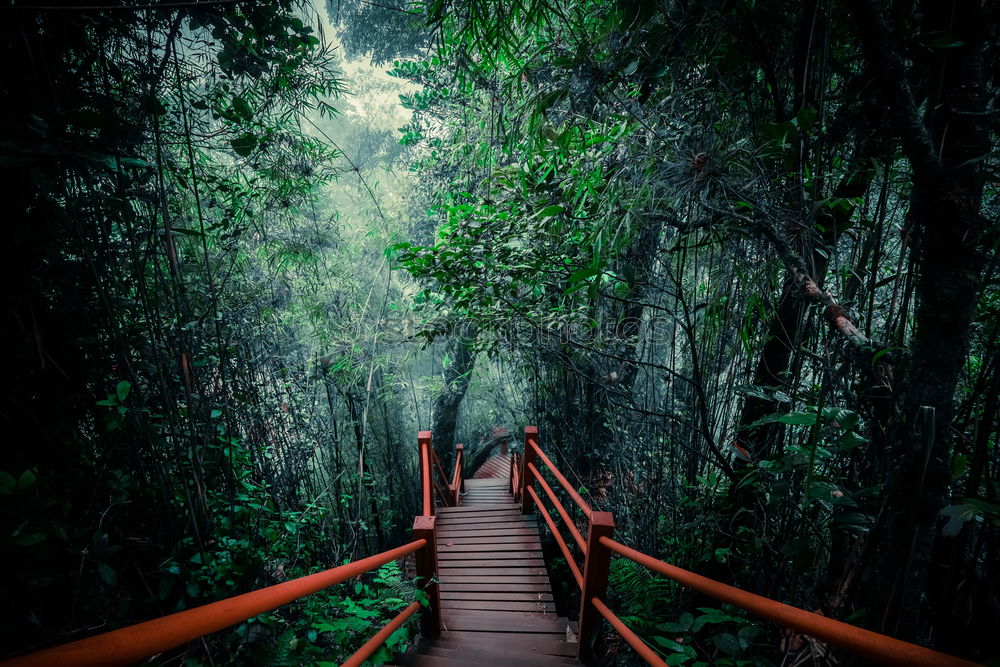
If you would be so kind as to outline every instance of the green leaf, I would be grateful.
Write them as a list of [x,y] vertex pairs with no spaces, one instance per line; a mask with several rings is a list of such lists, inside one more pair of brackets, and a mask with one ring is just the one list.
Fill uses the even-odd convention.
[[249,132],[229,141],[234,151],[239,155],[243,157],[247,157],[254,151],[258,144],[258,138]]
[[424,591],[420,589],[416,589],[413,593],[416,601],[420,603],[422,607],[430,608],[429,599]]
[[120,402],[124,402],[129,394],[131,389],[131,385],[129,381],[123,380],[118,383],[116,389],[116,393],[117,397]]
[[100,563],[98,566],[98,572],[102,580],[109,586],[116,586],[117,582],[117,575],[116,571],[105,563]]
[[247,102],[241,96],[235,96],[232,101],[232,107],[234,112],[246,119],[250,119],[253,114],[252,110]]
[[754,639],[760,631],[756,626],[748,625],[741,628],[737,634],[737,637],[741,650],[746,650],[750,648]]
[[601,270],[597,268],[585,268],[576,271],[568,277],[568,283],[577,283],[597,275],[601,273]]
[[852,431],[848,431],[839,438],[836,445],[843,451],[848,451],[868,441],[867,439]]
[[31,546],[42,542],[47,539],[45,535],[41,533],[32,533],[30,534],[17,536],[13,540],[14,544],[18,546]]
[[38,481],[35,473],[31,468],[23,472],[17,481],[16,490],[21,491],[26,490],[33,486]]
[[686,645],[671,639],[658,636],[654,636],[652,639],[666,649],[685,655],[689,658],[694,658],[696,654],[693,647]]
[[940,515],[946,517],[947,521],[943,527],[941,533],[943,537],[954,537],[958,535],[961,530],[964,523],[976,514],[975,508],[965,504],[959,505],[950,505],[940,510]]
[[17,485],[13,476],[9,473],[5,471],[0,471],[0,495],[9,495],[13,493]]
[[952,480],[956,480],[964,475],[968,466],[968,456],[963,454],[957,454],[953,460],[951,474]]
[[211,411],[210,418],[212,419],[216,419],[220,417],[222,415],[222,411],[218,409],[212,409]]
[[779,422],[791,425],[803,425],[810,426],[816,423],[817,416],[815,413],[799,412],[793,412],[781,416],[776,420]]
[[737,639],[733,635],[726,633],[721,633],[713,636],[713,641],[720,650],[729,655],[734,655],[738,652],[740,647]]

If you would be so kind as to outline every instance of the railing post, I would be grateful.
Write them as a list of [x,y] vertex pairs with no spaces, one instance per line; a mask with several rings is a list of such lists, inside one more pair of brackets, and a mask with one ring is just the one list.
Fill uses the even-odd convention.
[[463,469],[464,461],[464,445],[461,443],[456,444],[455,462],[455,477],[453,480],[453,495],[452,506],[459,506],[461,492],[464,485],[464,473]]
[[593,646],[602,617],[591,601],[595,598],[604,602],[608,581],[611,551],[599,541],[601,537],[611,538],[614,530],[614,523],[612,512],[592,512],[588,535],[580,613],[579,617],[578,656],[581,660],[591,660]]
[[418,431],[418,462],[420,466],[420,473],[422,510],[425,515],[434,515],[433,483],[433,476],[431,455],[433,451],[432,446],[432,431]]
[[519,491],[521,498],[521,508],[522,514],[529,514],[533,513],[531,496],[525,492],[525,489],[534,483],[534,479],[533,474],[528,466],[535,461],[536,455],[531,443],[537,443],[538,437],[538,428],[535,426],[526,426],[524,430],[524,450],[522,458]]
[[421,620],[422,634],[427,637],[438,637],[441,633],[440,594],[439,585],[436,579],[438,568],[436,546],[436,516],[416,516],[413,527],[413,535],[415,539],[426,539],[426,545],[415,553],[417,582],[418,587],[425,592],[429,608],[424,609]]
[[520,461],[518,459],[516,452],[511,455],[509,475],[509,490],[516,502],[520,499],[519,466]]

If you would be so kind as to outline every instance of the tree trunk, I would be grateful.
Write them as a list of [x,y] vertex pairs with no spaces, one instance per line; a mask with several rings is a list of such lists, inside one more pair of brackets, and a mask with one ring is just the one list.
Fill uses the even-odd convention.
[[[855,11],[868,61],[881,77],[914,176],[909,217],[916,244],[918,278],[914,333],[910,345],[910,362],[902,385],[902,421],[895,430],[893,452],[900,462],[892,496],[887,499],[887,527],[882,548],[875,551],[883,555],[874,600],[885,603],[882,630],[913,640],[935,635],[942,649],[955,648],[949,633],[932,633],[932,625],[948,627],[956,591],[944,589],[941,568],[930,565],[938,516],[948,493],[955,391],[968,351],[968,335],[980,291],[986,225],[980,213],[984,179],[982,164],[992,145],[987,123],[995,119],[986,113],[987,96],[983,58],[984,30],[988,23],[980,2],[923,2],[925,36],[936,45],[913,69],[926,72],[927,115],[922,119],[902,61],[893,45],[878,6],[868,0],[855,2]],[[920,618],[920,602],[926,590],[933,617]],[[929,414],[933,414],[933,431],[921,434],[921,426],[929,429]]]
[[460,407],[466,393],[475,364],[475,353],[473,349],[477,333],[476,327],[472,324],[465,323],[455,327],[446,347],[446,358],[448,362],[444,370],[444,388],[435,400],[432,427],[435,450],[446,465],[450,461],[455,444],[456,430]]

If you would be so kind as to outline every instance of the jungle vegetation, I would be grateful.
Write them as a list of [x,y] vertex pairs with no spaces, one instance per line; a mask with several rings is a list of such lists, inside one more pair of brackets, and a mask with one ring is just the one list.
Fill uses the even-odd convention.
[[[494,427],[539,426],[544,444],[594,507],[615,512],[618,539],[661,559],[806,609],[978,661],[998,660],[1000,529],[1000,223],[1000,5],[972,0],[527,0],[127,1],[80,3],[19,0],[0,6],[0,157],[8,238],[3,259],[0,520],[4,573],[0,657],[134,623],[360,558],[401,543],[417,509],[416,430],[431,428],[442,459],[457,441],[473,446]],[[158,659],[158,664],[337,664],[412,597],[404,562],[255,619]],[[613,563],[611,596],[628,621],[672,665],[853,664],[850,657],[680,589],[623,561]],[[628,647],[609,634],[604,650],[608,664],[632,664]],[[404,647],[413,630],[402,628],[379,658]]]

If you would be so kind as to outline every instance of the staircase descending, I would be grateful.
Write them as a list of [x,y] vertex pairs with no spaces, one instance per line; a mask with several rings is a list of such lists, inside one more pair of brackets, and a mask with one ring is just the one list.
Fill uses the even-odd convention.
[[[917,667],[977,667],[974,663],[810,612],[715,581],[657,559],[612,539],[615,524],[611,512],[593,510],[538,444],[538,428],[526,426],[524,448],[516,466],[505,452],[489,460],[463,484],[464,445],[456,445],[454,474],[448,478],[433,450],[430,431],[418,433],[422,513],[414,517],[412,542],[346,564],[158,618],[0,662],[0,667],[49,667],[53,665],[99,667],[136,664],[319,591],[365,575],[379,567],[412,555],[424,603],[413,601],[358,648],[341,666],[360,667],[400,628],[423,608],[420,618],[423,637],[412,651],[392,664],[450,667],[486,665],[490,667],[579,664],[577,648],[591,647],[605,621],[649,666],[667,667],[667,661],[619,618],[605,603],[611,557],[623,558],[695,591],[743,609],[782,627],[840,647],[870,662]],[[542,554],[536,517],[528,512],[539,512],[581,593],[579,625],[557,616]],[[549,476],[567,499],[569,510],[544,477]],[[545,505],[550,503],[562,521],[561,529]],[[582,517],[583,533],[570,512]]]
[[450,667],[462,665],[578,665],[577,644],[567,641],[567,636],[575,636],[567,619],[557,616],[541,550],[536,517],[522,515],[510,492],[510,457],[501,455],[488,460],[473,479],[465,480],[466,491],[459,507],[438,508],[437,513],[437,547],[443,632],[438,639],[422,639],[415,653],[399,658],[396,664]]

